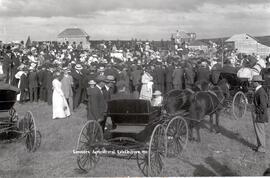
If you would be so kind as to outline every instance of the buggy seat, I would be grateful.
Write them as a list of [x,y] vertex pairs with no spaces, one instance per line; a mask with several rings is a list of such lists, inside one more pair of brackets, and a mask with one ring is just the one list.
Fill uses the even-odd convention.
[[16,97],[17,92],[13,90],[6,90],[0,89],[0,112],[5,112],[10,110],[16,102]]
[[134,99],[121,99],[117,100],[112,100],[108,102],[108,105],[107,116],[111,117],[112,122],[115,127],[111,132],[112,133],[123,133],[138,134],[144,130],[152,121],[160,115],[160,113],[158,109],[151,106],[151,105],[150,101],[146,100]]

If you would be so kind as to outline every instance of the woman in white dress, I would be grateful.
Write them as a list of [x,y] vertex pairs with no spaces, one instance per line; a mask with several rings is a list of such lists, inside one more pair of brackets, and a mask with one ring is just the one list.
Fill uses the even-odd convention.
[[56,72],[55,76],[57,77],[52,81],[53,89],[52,103],[53,113],[53,119],[61,118],[65,118],[71,115],[70,112],[70,110],[67,102],[61,87],[62,84],[61,83],[62,76],[60,72]]
[[140,99],[143,99],[151,101],[152,97],[152,93],[153,93],[152,89],[153,81],[152,83],[153,77],[148,73],[147,69],[145,69],[143,74],[142,76],[141,83],[142,81],[142,86],[140,94]]

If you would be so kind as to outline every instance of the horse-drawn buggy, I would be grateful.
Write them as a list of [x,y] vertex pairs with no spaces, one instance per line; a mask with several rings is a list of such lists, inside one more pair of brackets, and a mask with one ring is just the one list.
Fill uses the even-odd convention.
[[136,159],[138,167],[145,176],[156,176],[160,175],[164,167],[164,158],[167,156],[180,155],[187,143],[188,137],[188,126],[186,120],[178,114],[174,115],[163,114],[160,107],[152,107],[149,100],[129,99],[121,99],[119,100],[112,100],[108,102],[108,109],[105,117],[110,118],[112,123],[112,128],[103,131],[99,123],[94,118],[86,123],[81,130],[77,143],[76,149],[77,155],[77,163],[80,169],[87,171],[93,169],[99,161],[100,157],[107,156],[120,157],[130,159]]
[[227,67],[222,69],[220,75],[220,80],[225,79],[229,86],[230,93],[230,97],[227,98],[230,104],[226,106],[231,106],[233,114],[236,119],[240,119],[244,117],[246,113],[247,110],[252,103],[253,99],[254,89],[251,84],[251,79],[252,81],[253,76],[259,75],[261,74],[261,70],[266,67],[266,65],[265,60],[261,59],[259,59],[256,64],[252,67],[245,67],[239,68]]
[[230,108],[232,112],[235,119],[240,119],[244,117],[246,113],[247,109],[247,105],[252,103],[253,95],[253,90],[248,79],[249,78],[238,78],[236,73],[231,73],[221,72],[220,75],[220,80],[225,79],[228,85],[229,91],[229,96],[226,97],[225,106],[228,110]]
[[36,126],[35,120],[32,113],[29,111],[21,118],[19,118],[14,107],[13,107],[16,102],[17,91],[11,87],[7,89],[6,87],[0,86],[0,135],[2,139],[6,141],[23,139],[24,137],[25,141],[26,147],[28,151],[32,152],[36,151],[39,147],[41,142],[41,135]]

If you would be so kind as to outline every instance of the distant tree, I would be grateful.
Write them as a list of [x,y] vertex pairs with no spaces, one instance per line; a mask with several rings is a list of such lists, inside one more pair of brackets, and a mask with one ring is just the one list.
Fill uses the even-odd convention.
[[32,44],[31,39],[30,41],[30,36],[28,36],[25,46],[27,48],[31,48]]

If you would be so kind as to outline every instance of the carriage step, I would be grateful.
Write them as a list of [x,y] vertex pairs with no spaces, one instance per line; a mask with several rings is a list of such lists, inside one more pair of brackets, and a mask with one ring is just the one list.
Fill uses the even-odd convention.
[[141,132],[145,129],[145,126],[139,125],[141,126],[137,126],[123,125],[117,125],[116,128],[110,131],[112,133],[132,133],[137,134]]

